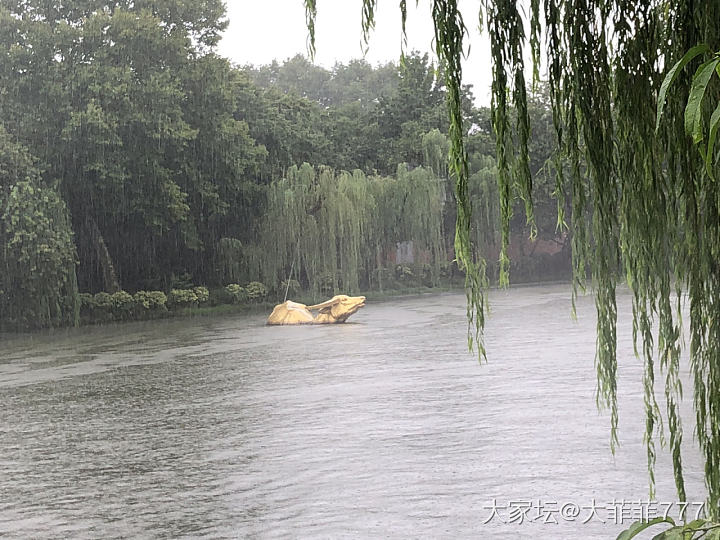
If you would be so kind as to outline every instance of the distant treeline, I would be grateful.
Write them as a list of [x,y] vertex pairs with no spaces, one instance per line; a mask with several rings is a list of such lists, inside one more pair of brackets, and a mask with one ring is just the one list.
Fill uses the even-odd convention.
[[[82,293],[164,291],[190,286],[217,286],[261,280],[272,290],[288,278],[313,291],[377,286],[388,259],[384,254],[399,242],[412,241],[430,270],[430,284],[451,261],[454,208],[447,168],[447,115],[442,77],[426,55],[411,53],[403,61],[374,67],[360,60],[326,70],[299,57],[265,66],[234,66],[214,52],[225,24],[223,1],[159,0],[96,2],[79,0],[57,3],[31,0],[0,4],[0,328],[29,328],[78,323]],[[493,139],[488,110],[474,107],[471,87],[463,89],[478,253],[489,255],[491,276],[496,242],[497,204]],[[535,207],[540,236],[555,238],[556,204],[549,198],[553,187],[542,172],[552,146],[551,115],[541,93],[532,102],[534,129],[531,170],[535,176]],[[525,223],[512,224],[519,238],[528,235]]]

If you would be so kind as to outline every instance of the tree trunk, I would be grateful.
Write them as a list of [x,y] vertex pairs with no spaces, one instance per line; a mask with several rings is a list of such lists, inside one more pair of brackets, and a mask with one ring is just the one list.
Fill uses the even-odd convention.
[[110,293],[118,292],[120,287],[112,259],[103,237],[95,220],[91,217],[87,219],[86,224],[91,244],[94,249],[99,267],[99,273],[102,280],[104,291]]

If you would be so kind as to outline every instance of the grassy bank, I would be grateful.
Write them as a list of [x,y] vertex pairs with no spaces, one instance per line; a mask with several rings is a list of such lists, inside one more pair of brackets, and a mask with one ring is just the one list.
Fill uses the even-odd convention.
[[[268,291],[262,283],[254,282],[243,287],[235,284],[209,290],[203,286],[184,289],[174,289],[167,293],[159,291],[139,291],[132,295],[124,291],[113,293],[81,294],[80,326],[100,325],[113,323],[189,317],[208,317],[232,314],[260,314],[268,316],[276,305],[283,302],[284,292]],[[383,289],[355,292],[347,291],[353,295],[363,295],[372,303],[388,301],[394,298],[455,292],[464,291],[464,280],[446,278],[440,285],[434,287],[415,283]],[[331,297],[331,292],[319,297],[308,291],[296,289],[288,294],[288,299],[308,305],[319,303]],[[18,325],[14,328],[6,327],[1,330],[8,335],[35,331],[32,327]],[[556,280],[544,282],[513,283],[513,286],[529,286],[542,283],[556,283]]]
[[[252,314],[261,313],[269,314],[276,305],[283,302],[282,298],[276,301],[267,300],[251,304],[227,304],[190,307],[168,312],[168,317],[200,317],[242,313]],[[368,301],[377,302],[386,301],[397,297],[444,293],[449,292],[461,292],[463,288],[462,284],[449,284],[436,287],[411,287],[378,291],[363,291],[356,294],[366,297]],[[311,305],[319,301],[305,293],[287,298],[291,300],[308,305]]]

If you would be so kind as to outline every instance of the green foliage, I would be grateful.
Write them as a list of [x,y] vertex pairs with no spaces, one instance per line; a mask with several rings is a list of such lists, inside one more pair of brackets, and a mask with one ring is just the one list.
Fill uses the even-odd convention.
[[635,537],[640,533],[648,528],[661,523],[671,523],[671,527],[653,536],[653,540],[717,540],[720,536],[720,524],[704,519],[696,519],[682,525],[676,525],[674,521],[668,517],[658,517],[651,520],[634,522],[629,528],[619,534],[616,540],[629,540]]
[[659,90],[657,104],[656,127],[656,133],[659,129],[668,92],[670,86],[682,72],[684,67],[691,61],[700,55],[709,52],[710,50],[707,44],[700,44],[691,48],[668,72]]
[[191,274],[187,272],[183,272],[178,275],[171,275],[171,289],[192,289],[193,285],[193,280]]
[[411,240],[416,253],[424,253],[431,259],[433,283],[437,282],[440,263],[446,259],[443,232],[444,180],[436,177],[431,171],[421,168],[410,171],[404,165],[398,167],[396,178],[368,177],[360,171],[336,173],[323,167],[317,169],[306,164],[290,169],[284,179],[272,183],[268,192],[268,210],[263,224],[260,245],[266,247],[261,255],[260,274],[266,283],[279,283],[289,278],[301,281],[315,297],[358,290],[362,288],[382,286],[382,281],[374,281],[381,276],[373,270],[386,264],[386,253],[394,251],[397,243]]
[[196,307],[198,304],[198,298],[193,289],[172,289],[169,294],[167,302],[169,307],[175,309],[190,307]]
[[437,0],[433,2],[432,14],[435,30],[435,47],[437,56],[444,71],[448,105],[450,150],[449,151],[449,165],[455,179],[455,196],[457,204],[457,213],[454,249],[458,264],[465,273],[468,306],[467,311],[469,329],[468,336],[468,345],[470,349],[476,344],[480,358],[484,357],[484,348],[482,340],[485,312],[485,302],[482,290],[485,280],[484,265],[477,265],[471,251],[470,231],[472,210],[468,193],[468,160],[465,147],[462,108],[462,73],[461,58],[463,54],[462,45],[463,38],[467,30],[455,1]]
[[42,164],[46,182],[56,182],[72,216],[80,261],[79,280],[85,290],[110,289],[111,266],[117,270],[117,279],[127,288],[166,287],[172,274],[185,271],[203,278],[211,274],[217,238],[248,232],[257,199],[252,176],[267,152],[250,138],[248,124],[239,117],[237,93],[242,91],[237,70],[211,52],[226,24],[221,0],[197,3],[189,0],[171,0],[167,2],[109,3],[102,10],[77,0],[56,6],[36,0],[19,4],[5,3],[0,13],[0,115],[15,137],[33,150]]
[[83,293],[82,309],[81,314],[83,318],[95,322],[107,322],[113,320],[114,315],[112,311],[112,299],[110,294],[105,292],[99,292],[92,296],[88,293]]
[[124,291],[119,291],[114,293],[99,292],[94,295],[87,293],[80,293],[81,311],[82,319],[87,323],[102,323],[112,321],[121,321],[150,319],[164,316],[167,312],[167,296],[161,291],[139,291],[132,295]]
[[77,296],[79,297],[81,310],[87,310],[92,308],[95,304],[94,296],[89,293],[81,293]]
[[[269,153],[267,164],[263,168],[263,177],[277,179],[292,165],[301,163],[324,164],[338,170],[360,169],[367,174],[393,175],[399,162],[406,162],[411,168],[423,164],[425,147],[421,143],[422,136],[435,130],[441,138],[447,131],[448,122],[445,112],[445,90],[442,74],[427,56],[414,51],[404,56],[399,64],[388,64],[374,68],[362,60],[336,65],[331,71],[315,66],[299,55],[281,64],[275,63],[255,68],[247,66],[244,70],[252,80],[267,90],[248,103],[250,132],[255,139],[265,145]],[[462,87],[463,117],[472,122],[472,95],[469,87]],[[447,158],[443,157],[442,169],[447,170]],[[274,102],[269,108],[265,100]]]
[[235,238],[221,238],[218,243],[217,253],[218,265],[220,269],[218,278],[222,282],[234,281],[241,278],[242,274],[243,245],[241,241]]
[[116,320],[126,320],[131,318],[135,302],[133,296],[125,291],[119,291],[110,295],[111,310]]
[[[720,50],[708,60],[699,66],[693,78],[684,116],[685,131],[693,140],[704,159],[706,172],[710,178],[714,179],[715,155],[715,143],[720,122],[720,99],[712,115],[709,122],[709,135],[706,149],[703,142],[705,138],[703,115],[703,100],[710,82],[711,77],[716,73],[720,79]],[[656,133],[659,129],[668,89],[689,62],[702,54],[711,52],[707,44],[700,44],[690,49],[670,70],[663,81],[658,98]]]
[[198,304],[202,305],[208,303],[210,296],[207,287],[202,286],[198,286],[193,288],[192,290],[195,295],[197,299]]
[[238,304],[242,303],[249,299],[248,291],[243,287],[237,284],[229,284],[224,288],[227,294],[231,301],[231,303]]
[[4,247],[0,252],[0,289],[5,292],[0,298],[0,324],[5,323],[14,328],[41,328],[68,324],[77,325],[80,305],[75,271],[76,253],[67,208],[57,191],[42,184],[26,149],[12,140],[0,126],[0,245]]
[[406,265],[396,265],[395,270],[395,277],[401,282],[407,282],[413,280],[415,276],[414,273],[410,267]]
[[112,305],[111,296],[109,293],[103,292],[99,292],[94,295],[94,303],[97,307],[110,309]]
[[135,316],[142,319],[158,317],[167,312],[167,303],[168,299],[166,294],[161,291],[138,291],[133,295],[134,303],[134,312]]
[[[706,131],[713,144],[720,124],[720,87],[715,77],[720,61],[711,51],[720,51],[720,3],[685,0],[642,2],[579,0],[531,0],[529,13],[531,57],[537,65],[541,11],[545,16],[550,101],[558,151],[554,161],[559,227],[564,227],[566,185],[570,195],[573,272],[573,311],[577,292],[585,289],[589,266],[597,309],[597,404],[610,410],[612,450],[617,443],[617,333],[616,283],[623,272],[633,295],[633,331],[644,366],[645,435],[651,496],[654,492],[655,438],[662,433],[660,412],[655,395],[657,361],[663,376],[674,476],[679,499],[686,500],[680,452],[683,432],[677,405],[682,393],[679,375],[681,298],[686,291],[690,310],[690,352],[698,442],[704,456],[709,515],[716,520],[720,511],[720,360],[720,265],[720,193],[715,152],[702,152]],[[498,163],[501,246],[500,268],[501,284],[507,281],[506,249],[516,191],[524,201],[531,236],[534,231],[529,152],[529,113],[523,70],[526,33],[516,2],[489,0],[479,18],[489,29],[493,61],[493,125]],[[460,59],[466,30],[455,0],[432,0],[436,52],[445,74],[449,108],[450,168],[456,180],[457,216],[455,254],[468,279],[468,319],[479,338],[484,324],[483,263],[473,261],[471,233],[473,225],[468,188],[468,161],[463,140]],[[371,27],[374,0],[364,0],[363,27]],[[514,133],[510,121],[509,96],[516,112]],[[667,122],[659,122],[655,98]],[[402,1],[399,8],[405,21],[407,6]],[[307,22],[315,21],[314,1]],[[662,71],[672,67],[664,85]],[[714,112],[705,96],[713,96]],[[653,334],[653,323],[657,325],[657,341]]]
[[258,301],[263,299],[268,295],[268,290],[264,284],[260,282],[255,281],[247,284],[245,288],[247,294],[247,298],[251,301]]
[[670,518],[657,517],[651,520],[634,522],[630,527],[618,535],[617,540],[629,540],[633,538],[638,534],[648,528],[661,523],[670,523],[674,528],[675,524],[674,519]]

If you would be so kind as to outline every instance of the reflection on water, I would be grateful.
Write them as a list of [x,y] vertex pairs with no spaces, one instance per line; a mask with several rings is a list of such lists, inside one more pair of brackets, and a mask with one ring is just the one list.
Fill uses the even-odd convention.
[[[483,366],[466,350],[464,294],[449,294],[370,303],[346,325],[303,327],[264,327],[264,317],[243,315],[129,324],[13,338],[0,344],[0,468],[0,534],[18,537],[267,537],[612,538],[623,528],[605,509],[588,519],[593,499],[599,507],[623,500],[634,513],[647,497],[646,455],[642,442],[642,365],[632,354],[628,297],[621,295],[619,337],[620,448],[613,459],[609,449],[609,417],[595,410],[594,311],[591,298],[580,299],[578,322],[571,321],[566,285],[493,292],[486,336],[489,362]],[[686,480],[691,501],[703,498],[701,468],[693,445],[690,403],[684,404]],[[508,523],[518,502],[533,506],[527,517],[548,516],[536,508],[559,509],[567,502],[582,507],[580,516]],[[658,500],[675,501],[670,462],[664,452],[658,459]]]

